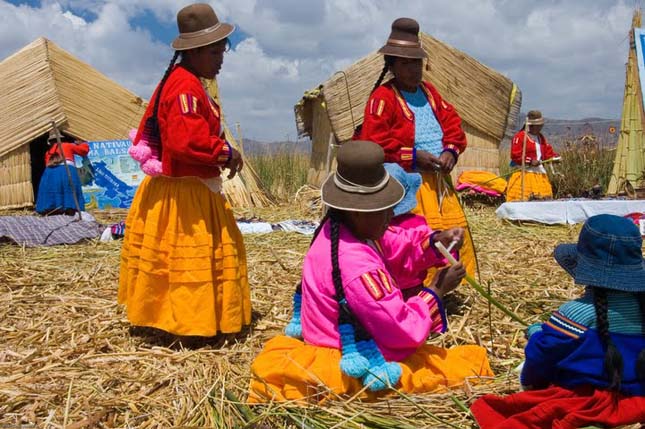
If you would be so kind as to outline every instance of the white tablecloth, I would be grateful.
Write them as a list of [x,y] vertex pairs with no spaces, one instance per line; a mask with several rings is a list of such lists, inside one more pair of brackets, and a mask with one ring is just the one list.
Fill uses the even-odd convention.
[[587,218],[599,214],[611,214],[621,216],[636,212],[645,212],[645,200],[595,200],[574,199],[570,200],[515,202],[508,202],[501,205],[496,211],[497,217],[505,219],[514,220],[531,221],[548,224],[572,224],[584,222]]

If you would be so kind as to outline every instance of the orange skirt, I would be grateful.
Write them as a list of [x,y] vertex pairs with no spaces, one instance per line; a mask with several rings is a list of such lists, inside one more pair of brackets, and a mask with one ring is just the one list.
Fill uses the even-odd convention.
[[[464,212],[462,208],[457,195],[443,182],[439,193],[438,179],[439,175],[436,173],[428,173],[424,172],[422,175],[423,181],[417,193],[417,206],[412,212],[424,216],[431,229],[436,230],[442,230],[454,227],[461,227],[465,228],[464,243],[459,253],[460,259],[470,276],[475,276],[477,268],[475,252],[471,234],[468,229],[468,223]],[[425,283],[429,284],[434,277],[437,270],[433,268],[429,270]],[[440,192],[441,194],[441,205],[439,200]]]
[[[366,390],[360,381],[346,375],[340,371],[341,350],[309,345],[300,340],[284,336],[277,336],[267,342],[261,353],[257,356],[252,365],[252,377],[248,399],[248,403],[263,403],[273,401],[311,401],[318,402],[337,395],[351,396],[360,393],[361,398],[371,400],[387,395],[389,391],[373,392]],[[472,382],[478,382],[480,377],[490,377],[494,375],[490,368],[485,349],[476,345],[457,346],[447,349],[429,345],[423,345],[412,355],[400,363],[402,370],[401,380],[396,388],[406,393],[418,393],[444,391],[450,388],[462,385],[467,377]]]
[[521,183],[521,171],[513,173],[508,182],[508,186],[506,192],[506,201],[527,201],[532,198],[548,199],[553,198],[552,188],[547,174],[531,172],[525,172],[524,183],[524,198],[522,198]]
[[221,194],[214,193],[198,179],[192,177],[174,178],[160,177],[145,177],[138,189],[126,220],[126,230],[121,255],[118,302],[127,306],[127,316],[132,325],[154,327],[176,335],[213,336],[219,333],[236,333],[251,322],[251,307],[244,242],[230,207]]

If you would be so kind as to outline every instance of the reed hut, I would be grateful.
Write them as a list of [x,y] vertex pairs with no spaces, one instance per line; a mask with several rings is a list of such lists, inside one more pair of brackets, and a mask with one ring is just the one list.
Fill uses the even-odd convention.
[[[33,205],[41,175],[44,170],[44,154],[48,148],[47,137],[53,120],[67,134],[80,140],[95,141],[127,138],[130,129],[137,127],[147,105],[146,101],[127,90],[45,38],[39,38],[24,48],[0,62],[0,199],[0,209],[29,207]],[[245,169],[236,178],[224,182],[224,191],[231,204],[237,207],[266,206],[271,202],[261,188],[255,174],[249,164],[245,162]],[[228,141],[235,146],[235,141],[227,130]]]
[[[506,138],[510,139],[514,131],[513,127],[519,114],[521,103],[521,91],[511,80],[460,51],[424,33],[420,33],[422,45],[429,58],[429,66],[424,72],[424,79],[433,83],[445,99],[455,106],[463,121],[463,128],[468,138],[468,148],[460,158],[453,175],[466,170],[481,170],[499,173],[499,144]],[[312,139],[312,152],[308,178],[310,185],[319,186],[326,176],[333,161],[333,154],[330,149],[351,139],[355,127],[362,123],[364,106],[383,66],[383,56],[374,52],[342,71],[338,72],[315,89],[307,91],[295,107],[296,126],[300,137]],[[384,82],[392,77],[388,74]]]

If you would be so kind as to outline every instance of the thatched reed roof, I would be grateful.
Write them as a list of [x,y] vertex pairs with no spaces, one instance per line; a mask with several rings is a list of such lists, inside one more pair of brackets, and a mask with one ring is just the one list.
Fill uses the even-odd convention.
[[147,106],[143,100],[45,38],[39,38],[0,63],[0,93],[3,101],[0,105],[0,157],[48,132],[51,127],[51,120],[55,120],[69,135],[84,140],[105,140],[126,138],[131,128],[136,128]]
[[[462,52],[443,43],[427,34],[421,33],[422,44],[429,57],[430,70],[424,70],[424,79],[432,82],[447,101],[454,105],[465,123],[493,139],[501,141],[505,134],[509,125],[514,123],[519,111],[520,91],[511,80]],[[311,100],[323,97],[334,134],[339,143],[351,138],[354,128],[362,122],[364,106],[383,67],[383,56],[375,52],[355,63],[343,71],[336,74],[317,88],[307,92],[295,108],[297,129],[301,137],[311,136],[313,124],[313,113]],[[389,73],[385,80],[390,79]]]

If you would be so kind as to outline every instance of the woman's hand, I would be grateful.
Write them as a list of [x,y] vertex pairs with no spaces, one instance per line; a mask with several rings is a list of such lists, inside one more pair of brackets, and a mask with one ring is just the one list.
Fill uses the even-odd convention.
[[229,170],[228,180],[234,178],[236,174],[242,170],[243,166],[243,160],[241,154],[235,149],[231,146],[231,156],[228,162],[223,166]]
[[416,161],[417,169],[423,171],[435,171],[439,169],[441,165],[440,159],[428,152],[420,150],[416,150]]
[[455,156],[452,152],[448,151],[444,151],[440,156],[439,161],[441,169],[444,174],[449,174],[452,170],[456,164],[456,160]]
[[535,167],[540,165],[542,163],[538,160],[536,159],[532,159],[534,160],[531,160],[530,165],[531,166]]
[[458,227],[454,227],[434,234],[433,239],[434,242],[440,242],[447,248],[451,245],[453,241],[456,242],[451,250],[456,250],[460,249],[463,244],[465,231],[464,228]]
[[439,270],[433,279],[431,284],[429,287],[439,298],[443,299],[444,296],[458,287],[462,280],[466,275],[466,270],[462,263],[458,261],[458,263],[449,267]]

